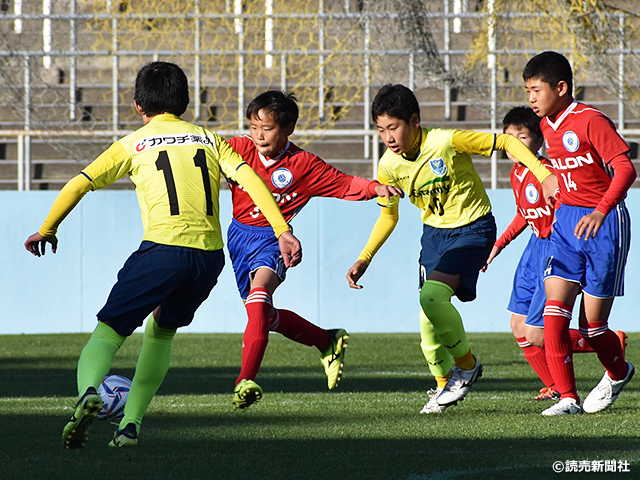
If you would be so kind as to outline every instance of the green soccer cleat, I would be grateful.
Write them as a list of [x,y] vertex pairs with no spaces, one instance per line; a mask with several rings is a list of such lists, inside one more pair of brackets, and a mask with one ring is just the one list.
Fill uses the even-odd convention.
[[337,386],[343,374],[345,351],[348,345],[349,334],[343,329],[334,329],[328,331],[330,335],[330,343],[326,350],[321,355],[321,361],[324,367],[328,380],[328,389],[331,390]]
[[74,449],[83,447],[88,439],[88,429],[93,421],[97,416],[102,407],[102,402],[101,398],[94,387],[89,387],[82,397],[78,400],[73,415],[63,430],[62,437],[63,444],[66,449]]
[[234,409],[246,410],[251,405],[258,402],[262,398],[263,392],[262,388],[253,380],[243,379],[236,386],[234,390],[233,401],[233,405]]
[[138,435],[137,430],[134,423],[129,423],[122,429],[118,429],[115,433],[113,439],[109,442],[108,447],[125,447],[136,446],[138,443]]

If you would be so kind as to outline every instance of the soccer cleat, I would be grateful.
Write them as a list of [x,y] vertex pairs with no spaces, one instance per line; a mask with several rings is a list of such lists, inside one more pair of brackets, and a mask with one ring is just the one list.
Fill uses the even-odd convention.
[[348,345],[349,335],[344,329],[333,329],[328,331],[330,335],[330,343],[326,350],[321,355],[321,361],[324,367],[328,380],[328,389],[331,390],[337,386],[343,374],[345,351]]
[[108,447],[123,447],[136,446],[138,443],[138,437],[137,430],[134,423],[129,423],[122,429],[118,429],[115,433],[113,439],[109,442]]
[[482,364],[474,356],[476,363],[475,367],[470,370],[464,370],[456,366],[452,368],[451,375],[441,393],[436,398],[437,403],[442,406],[455,405],[458,401],[462,401],[475,381],[482,376],[483,368]]
[[63,429],[62,438],[63,444],[66,449],[74,449],[83,447],[88,439],[88,429],[93,421],[97,416],[102,407],[102,402],[101,398],[94,387],[89,387],[76,404],[74,412],[70,420]]
[[628,368],[628,372],[624,379],[617,381],[612,380],[606,371],[601,380],[588,395],[585,400],[583,406],[585,412],[590,413],[595,413],[609,408],[617,399],[621,391],[631,379],[635,372],[634,366],[629,362],[627,362]]
[[552,400],[556,401],[560,399],[560,393],[554,390],[553,387],[542,387],[544,388],[540,389],[540,393],[538,396],[534,397],[534,400]]
[[622,349],[623,355],[623,357],[626,357],[626,350],[627,344],[626,339],[627,341],[628,336],[625,332],[617,330],[617,331],[613,332],[618,336]]
[[568,397],[567,398],[563,398],[556,404],[548,408],[541,413],[544,416],[557,416],[573,414],[579,414],[584,413],[581,404],[576,400],[572,398]]
[[234,390],[233,401],[233,405],[234,409],[246,410],[250,406],[260,400],[263,394],[262,388],[253,380],[243,379],[236,386]]
[[430,400],[427,402],[419,413],[421,414],[440,413],[444,411],[449,405],[441,405],[437,403],[436,398],[442,390],[442,388],[434,388],[427,390],[427,394]]

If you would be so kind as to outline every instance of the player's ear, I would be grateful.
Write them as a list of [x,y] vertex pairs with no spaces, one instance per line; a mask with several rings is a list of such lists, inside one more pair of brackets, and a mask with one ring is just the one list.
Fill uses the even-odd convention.
[[417,128],[419,127],[420,122],[420,118],[418,114],[416,113],[415,113],[410,117],[410,121],[409,123],[412,127]]
[[561,80],[557,83],[556,88],[556,90],[559,96],[563,97],[561,96],[571,95],[571,92],[569,92],[569,88],[567,82],[563,80]]
[[291,123],[285,127],[284,130],[285,135],[288,137],[294,132],[295,128],[295,123]]
[[137,111],[137,113],[141,115],[145,115],[145,113],[141,106],[134,100],[133,102],[135,110]]

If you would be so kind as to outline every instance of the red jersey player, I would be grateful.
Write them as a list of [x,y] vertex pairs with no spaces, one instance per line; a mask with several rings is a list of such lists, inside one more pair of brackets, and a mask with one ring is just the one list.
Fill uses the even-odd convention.
[[[318,347],[328,380],[328,388],[333,389],[338,383],[342,373],[345,348],[349,337],[345,329],[325,330],[307,321],[292,311],[273,308],[272,297],[275,290],[285,279],[286,269],[275,237],[265,217],[248,194],[238,183],[229,181],[233,205],[233,219],[228,231],[228,247],[240,295],[244,301],[248,316],[248,323],[244,333],[241,371],[236,383],[233,400],[234,408],[246,409],[261,398],[262,390],[255,380],[267,345],[269,330],[277,332],[299,343]],[[400,189],[346,174],[329,165],[317,156],[303,150],[289,141],[288,137],[293,133],[298,116],[298,109],[294,95],[276,91],[267,91],[253,99],[247,107],[246,116],[250,123],[250,136],[232,138],[229,143],[262,178],[271,190],[288,223],[313,197],[332,197],[350,200],[365,200],[377,197],[403,196]]]
[[[554,209],[545,202],[540,183],[526,166],[508,154],[514,164],[510,174],[510,180],[516,203],[517,210],[513,220],[496,242],[487,261],[487,266],[512,241],[529,226],[533,232],[521,257],[514,276],[513,288],[507,309],[511,314],[511,329],[527,361],[545,385],[534,399],[539,400],[559,399],[560,395],[555,389],[553,379],[546,361],[544,347],[544,326],[543,311],[546,299],[544,287],[543,274],[550,249],[550,238],[554,216]],[[525,107],[515,107],[506,114],[503,120],[503,131],[519,139],[534,153],[538,152],[544,142],[539,123],[539,119],[532,109]],[[570,329],[573,352],[594,352],[585,340],[578,329]],[[623,331],[616,332],[623,346],[626,336]],[[546,158],[538,157],[549,169],[552,165]]]
[[[629,148],[619,135],[610,119],[594,108],[575,101],[571,94],[573,79],[571,67],[565,56],[550,50],[533,57],[524,68],[523,75],[530,105],[540,120],[548,155],[558,180],[560,208],[556,212],[556,219],[551,237],[551,251],[544,274],[546,297],[544,316],[546,358],[557,389],[562,396],[559,403],[543,411],[542,415],[564,415],[584,412],[593,413],[610,407],[634,374],[634,366],[625,360],[619,339],[608,326],[608,318],[615,296],[623,295],[624,269],[629,248],[630,228],[629,215],[623,201],[637,174],[628,156]],[[574,302],[579,292],[583,293],[579,317],[580,331],[597,355],[607,372],[581,405],[576,386],[569,329]]]

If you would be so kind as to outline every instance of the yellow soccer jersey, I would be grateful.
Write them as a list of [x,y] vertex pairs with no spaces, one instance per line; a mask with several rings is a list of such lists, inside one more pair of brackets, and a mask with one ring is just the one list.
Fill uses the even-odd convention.
[[[413,204],[420,208],[422,223],[439,228],[454,228],[464,226],[485,215],[491,211],[490,202],[482,182],[473,165],[469,153],[477,153],[490,156],[495,141],[471,142],[465,137],[465,141],[455,141],[456,130],[432,128],[422,128],[420,150],[415,160],[409,160],[388,150],[381,157],[378,170],[378,180],[403,189]],[[484,136],[496,137],[490,134],[478,134]],[[393,197],[397,203],[399,197]]]
[[162,114],[156,116],[145,126],[117,141],[81,172],[91,181],[91,188],[95,190],[105,187],[128,174],[135,185],[142,216],[144,235],[143,239],[160,244],[182,246],[206,250],[216,250],[223,247],[219,216],[219,192],[220,172],[230,179],[236,179],[236,170],[243,162],[242,158],[219,136],[201,127],[189,123],[172,114]]

